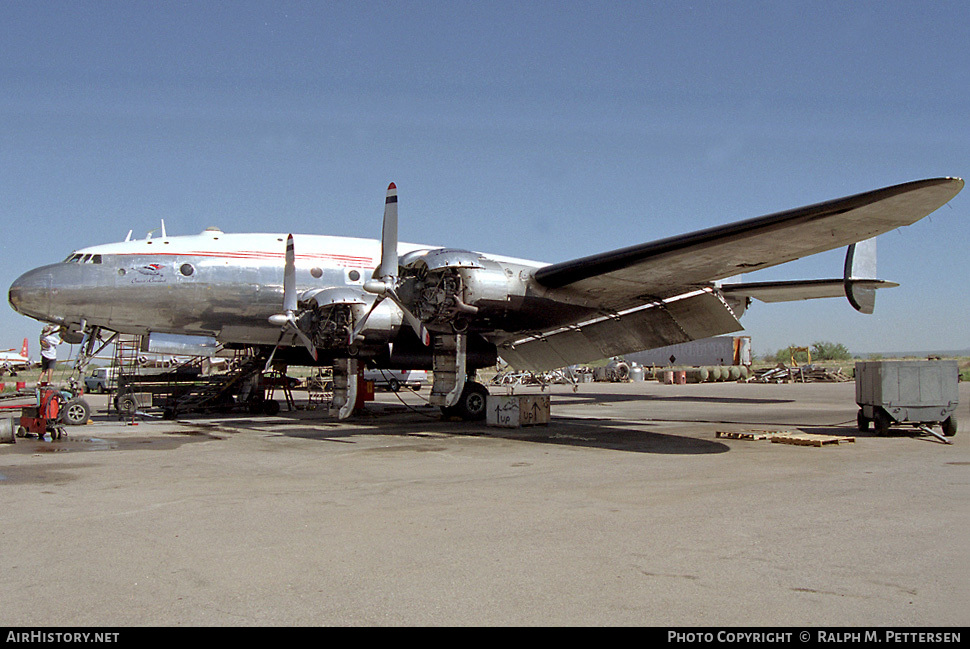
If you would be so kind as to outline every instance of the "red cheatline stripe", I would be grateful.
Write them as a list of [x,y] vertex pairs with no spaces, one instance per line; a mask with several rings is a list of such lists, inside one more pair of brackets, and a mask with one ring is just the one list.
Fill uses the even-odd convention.
[[[197,256],[223,258],[248,259],[282,259],[285,255],[280,253],[249,251],[219,252],[195,251],[174,252],[168,251],[163,252],[148,251],[133,253],[112,253],[121,256]],[[307,260],[324,259],[368,265],[376,263],[372,258],[347,255],[324,253],[326,254],[309,254],[295,255],[296,259]]]

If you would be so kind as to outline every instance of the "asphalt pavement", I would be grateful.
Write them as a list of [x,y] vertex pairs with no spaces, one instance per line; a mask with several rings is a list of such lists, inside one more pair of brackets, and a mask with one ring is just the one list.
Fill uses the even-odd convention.
[[[147,416],[124,422],[106,413],[104,397],[92,397],[92,423],[70,428],[64,440],[20,439],[0,446],[1,626],[280,626],[313,625],[444,626],[488,625],[695,626],[964,626],[970,623],[970,565],[965,541],[970,527],[970,442],[964,429],[947,443],[910,429],[893,429],[885,438],[855,429],[854,383],[669,385],[642,383],[551,386],[551,424],[510,430],[444,420],[421,393],[381,394],[351,421],[337,422],[323,408],[284,410],[277,416],[201,416],[169,421]],[[770,440],[783,433],[823,439],[819,447]],[[958,418],[970,425],[968,385],[961,384]]]

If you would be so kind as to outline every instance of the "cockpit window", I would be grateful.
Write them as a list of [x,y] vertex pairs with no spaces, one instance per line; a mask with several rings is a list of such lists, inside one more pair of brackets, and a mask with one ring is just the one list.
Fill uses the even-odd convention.
[[63,263],[86,263],[101,264],[103,263],[101,254],[89,254],[73,253],[65,259]]

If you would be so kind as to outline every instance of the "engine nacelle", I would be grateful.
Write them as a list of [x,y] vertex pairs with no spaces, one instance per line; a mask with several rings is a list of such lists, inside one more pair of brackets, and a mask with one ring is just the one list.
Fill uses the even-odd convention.
[[[368,312],[376,298],[352,287],[332,287],[311,291],[303,295],[301,302],[308,307],[299,317],[299,327],[309,333],[315,346],[322,349],[346,349],[350,344],[349,337],[356,323]],[[401,325],[402,319],[400,312],[389,303],[382,303],[371,314],[361,335],[370,342],[385,342],[391,339]]]
[[401,297],[428,328],[461,332],[475,328],[476,323],[488,321],[494,326],[496,318],[503,317],[512,296],[525,294],[525,283],[517,266],[497,261],[467,250],[437,249],[410,253],[401,258],[402,278]]

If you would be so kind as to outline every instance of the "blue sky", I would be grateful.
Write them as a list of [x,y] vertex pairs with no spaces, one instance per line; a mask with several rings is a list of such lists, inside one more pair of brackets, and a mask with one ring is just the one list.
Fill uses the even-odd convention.
[[[970,175],[970,5],[964,2],[366,2],[86,2],[4,1],[0,7],[0,277],[5,287],[26,269],[63,259],[75,248],[123,239],[130,228],[140,237],[164,220],[169,234],[194,234],[213,224],[227,231],[266,231],[379,237],[384,189],[393,180],[400,190],[401,240],[460,247],[555,262],[920,178]],[[970,294],[967,290],[970,189],[930,217],[879,239],[880,276],[903,285],[879,294],[874,316],[857,315],[843,299],[770,306],[756,302],[743,320],[757,353],[827,339],[861,352],[970,348]],[[839,277],[841,250],[750,276],[754,279]],[[17,346],[25,335],[35,344],[40,326],[5,306],[0,311],[0,347]]]

